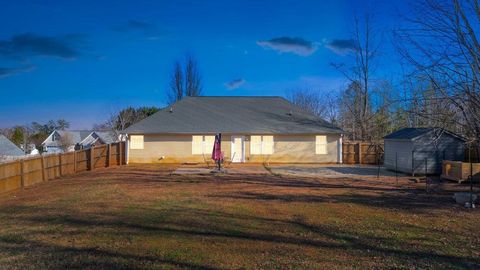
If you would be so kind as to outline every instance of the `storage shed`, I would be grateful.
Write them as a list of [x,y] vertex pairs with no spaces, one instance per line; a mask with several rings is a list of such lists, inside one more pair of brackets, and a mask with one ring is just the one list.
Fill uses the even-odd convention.
[[455,134],[440,128],[403,128],[384,137],[384,164],[387,169],[412,174],[440,174],[442,169],[442,160],[449,160],[462,161],[464,157],[464,146],[465,140],[459,136]]

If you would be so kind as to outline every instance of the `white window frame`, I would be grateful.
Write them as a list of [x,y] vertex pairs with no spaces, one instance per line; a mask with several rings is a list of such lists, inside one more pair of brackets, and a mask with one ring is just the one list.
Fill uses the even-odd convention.
[[[328,136],[326,135],[316,135],[315,138],[315,151],[316,155],[327,155],[328,153]],[[324,138],[325,139],[320,139],[320,138]],[[324,150],[321,150],[322,149]]]
[[[215,135],[192,135],[192,155],[200,155],[211,154],[213,149],[213,145],[215,142]],[[194,137],[201,137],[201,152],[197,152],[195,151],[194,142]],[[208,144],[207,138],[209,137],[213,137],[213,139],[211,142],[211,146],[206,144]]]
[[[250,138],[250,154],[253,155],[270,155],[274,154],[274,146],[275,142],[274,137],[273,135],[251,135]],[[259,149],[254,149],[255,145],[252,143],[253,141],[252,137],[258,137],[260,138],[260,142]],[[269,149],[266,149],[267,145],[267,143],[265,141],[264,137],[270,137],[272,138],[271,142],[271,146],[270,150],[272,151],[266,151]]]
[[[137,150],[145,149],[144,148],[144,135],[130,135],[130,149]],[[142,141],[134,141],[134,137],[135,138]]]

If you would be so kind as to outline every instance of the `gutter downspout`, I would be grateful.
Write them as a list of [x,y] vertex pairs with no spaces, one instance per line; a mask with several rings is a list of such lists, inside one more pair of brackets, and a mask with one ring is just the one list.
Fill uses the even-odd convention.
[[343,134],[341,134],[339,139],[338,140],[337,146],[338,152],[337,150],[338,154],[338,159],[337,159],[339,164],[343,164]]
[[125,137],[125,147],[126,163],[128,166],[129,162],[129,143],[128,134],[125,134],[124,139]]

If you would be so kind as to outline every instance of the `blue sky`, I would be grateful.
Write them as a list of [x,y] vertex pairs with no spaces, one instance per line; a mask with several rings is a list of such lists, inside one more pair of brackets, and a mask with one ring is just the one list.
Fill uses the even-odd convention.
[[[354,15],[370,7],[376,15],[376,23],[386,29],[394,25],[399,6],[388,1],[369,2],[359,1],[169,1],[48,1],[0,0],[0,93],[0,127],[61,118],[68,120],[74,128],[91,128],[92,124],[104,121],[111,112],[126,106],[164,106],[173,62],[187,53],[193,54],[197,59],[203,79],[204,95],[284,95],[292,89],[307,88],[322,91],[337,91],[346,84],[340,73],[331,67],[329,63],[348,61],[348,40],[351,36]],[[381,70],[394,69],[392,64]],[[385,53],[392,49],[385,45]]]

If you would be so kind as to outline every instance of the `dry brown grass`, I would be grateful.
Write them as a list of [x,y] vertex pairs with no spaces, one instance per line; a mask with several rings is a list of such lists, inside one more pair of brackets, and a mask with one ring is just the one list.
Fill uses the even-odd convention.
[[11,193],[0,195],[0,269],[60,269],[65,268],[116,269],[201,268],[206,269],[271,268],[334,269],[383,268],[446,268],[471,269],[480,268],[479,210],[469,211],[453,204],[451,195],[454,190],[465,188],[450,184],[436,184],[431,195],[424,192],[424,184],[414,184],[405,179],[400,179],[400,187],[396,186],[394,179],[331,179],[253,174],[249,175],[170,175],[171,167],[153,165],[149,166],[131,166],[98,170],[56,180]]

